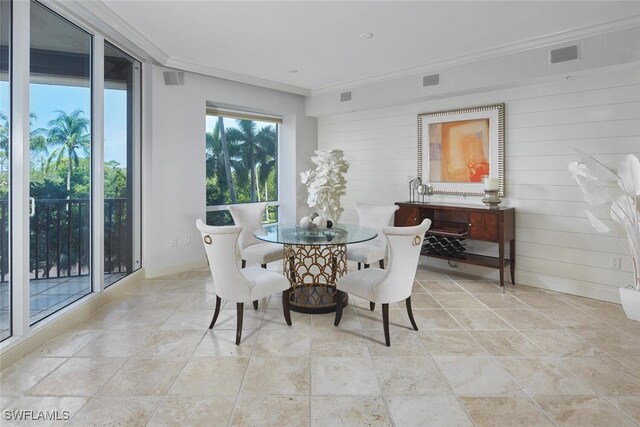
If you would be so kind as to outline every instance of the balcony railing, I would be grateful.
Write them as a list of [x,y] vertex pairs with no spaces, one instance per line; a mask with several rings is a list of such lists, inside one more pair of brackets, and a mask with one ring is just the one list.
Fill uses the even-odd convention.
[[[45,279],[81,276],[89,274],[91,248],[89,234],[91,215],[89,199],[44,199],[35,201],[35,214],[30,219],[30,279]],[[132,231],[128,211],[127,199],[123,198],[105,199],[104,210],[104,230],[105,254],[104,265],[105,273],[119,273],[132,271]],[[0,201],[0,282],[6,281],[9,273],[8,256],[8,205],[6,201]]]

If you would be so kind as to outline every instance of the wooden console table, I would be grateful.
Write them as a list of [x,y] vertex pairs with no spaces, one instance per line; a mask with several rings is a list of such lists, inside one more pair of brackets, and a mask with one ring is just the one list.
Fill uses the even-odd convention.
[[[486,207],[464,205],[398,202],[399,209],[395,215],[395,226],[411,226],[420,224],[425,217],[431,220],[432,224],[426,236],[422,254],[427,256],[499,269],[500,284],[504,293],[504,268],[509,265],[512,284],[515,284],[515,266],[516,254],[515,231],[515,208],[505,208],[490,209]],[[464,245],[465,240],[473,240],[498,243],[498,258],[466,252]],[[505,259],[505,245],[509,243],[509,259]]]

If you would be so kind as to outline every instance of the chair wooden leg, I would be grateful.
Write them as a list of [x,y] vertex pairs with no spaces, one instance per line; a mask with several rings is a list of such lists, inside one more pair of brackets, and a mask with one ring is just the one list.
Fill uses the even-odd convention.
[[358,267],[358,270],[361,270],[361,263],[359,262],[357,263]]
[[370,311],[374,311],[375,309],[375,304],[374,302],[370,302]]
[[386,346],[390,346],[389,324],[389,304],[387,303],[383,303],[382,306],[383,322],[383,326]]
[[267,268],[267,264],[261,264],[261,268],[266,269]]
[[246,266],[246,260],[243,259],[241,262],[241,268],[245,268]]
[[216,295],[216,304],[214,312],[214,315],[210,324],[209,329],[212,329],[216,322],[220,311],[221,303],[221,299],[220,297]]
[[384,259],[380,259],[382,260],[379,260],[379,265],[380,269],[384,269]]
[[258,300],[254,300],[253,302],[253,306],[254,310],[258,310]]
[[408,315],[412,325],[415,331],[416,330],[417,332],[418,328],[417,325],[414,319],[412,312],[411,301],[411,297],[409,296],[406,300],[406,306]]
[[237,320],[236,341],[236,345],[239,345],[240,343],[242,331],[243,319],[243,310],[244,312],[243,304],[244,303],[240,302],[238,303],[237,304]]
[[338,326],[341,320],[343,309],[342,304],[343,296],[343,292],[338,290],[336,294],[336,313],[334,322],[334,326]]
[[282,292],[282,298],[283,312],[285,320],[288,326],[291,326],[292,324],[290,313],[290,294],[291,290],[289,289]]
[[370,264],[364,264],[364,269],[366,269],[370,268]]

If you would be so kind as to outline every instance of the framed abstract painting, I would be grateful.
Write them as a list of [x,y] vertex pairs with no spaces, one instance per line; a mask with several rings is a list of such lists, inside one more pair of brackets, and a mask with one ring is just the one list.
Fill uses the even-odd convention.
[[418,176],[422,178],[422,182],[431,185],[435,194],[466,195],[484,195],[483,186],[483,177],[487,175],[492,178],[497,178],[499,185],[499,196],[504,197],[504,126],[505,104],[497,104],[418,114]]

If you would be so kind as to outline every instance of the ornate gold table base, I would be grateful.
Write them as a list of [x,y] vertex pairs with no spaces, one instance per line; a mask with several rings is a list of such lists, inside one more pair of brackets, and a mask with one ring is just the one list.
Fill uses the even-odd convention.
[[[290,309],[297,312],[310,313],[327,313],[336,311],[336,288],[335,283],[338,278],[343,276],[347,272],[346,244],[326,245],[298,245],[284,244],[284,274],[290,281],[293,291],[291,292]],[[348,295],[344,294],[343,307],[347,304]]]

